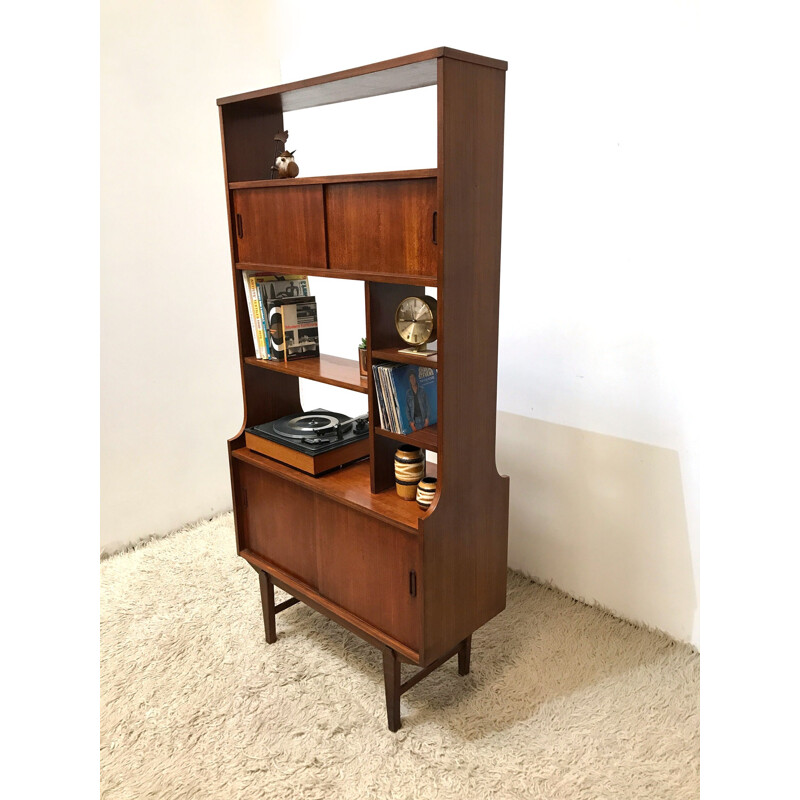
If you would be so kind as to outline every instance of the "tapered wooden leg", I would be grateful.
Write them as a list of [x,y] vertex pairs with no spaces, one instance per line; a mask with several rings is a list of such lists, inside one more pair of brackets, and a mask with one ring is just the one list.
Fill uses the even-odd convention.
[[274,587],[268,574],[263,571],[259,571],[259,581],[266,642],[271,644],[277,641],[275,618]]
[[463,676],[468,674],[470,669],[471,645],[471,635],[461,642],[458,652],[458,673]]
[[386,700],[389,731],[396,732],[401,727],[400,712],[400,697],[401,673],[400,662],[395,652],[387,647],[383,652],[383,660]]

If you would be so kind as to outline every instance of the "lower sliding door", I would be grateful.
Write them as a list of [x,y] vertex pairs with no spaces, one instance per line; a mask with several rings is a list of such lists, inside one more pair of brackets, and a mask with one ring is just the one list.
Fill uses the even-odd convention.
[[240,524],[240,545],[242,549],[248,549],[296,577],[314,589],[318,589],[316,535],[315,530],[314,495],[304,488],[259,469],[245,464],[237,464],[238,490],[244,513],[244,524]]
[[323,497],[316,498],[318,572],[319,593],[414,650],[419,649],[421,613],[417,580],[419,557],[419,537]]
[[239,541],[241,549],[251,551],[298,579],[327,599],[413,650],[418,650],[421,638],[421,588],[418,584],[420,557],[420,537],[330,499],[301,486],[246,464],[236,463],[235,471],[239,513]]

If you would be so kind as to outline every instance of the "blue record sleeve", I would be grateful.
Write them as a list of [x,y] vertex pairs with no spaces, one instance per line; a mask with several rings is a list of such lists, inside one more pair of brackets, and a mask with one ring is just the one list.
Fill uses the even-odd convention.
[[396,408],[399,416],[400,432],[406,434],[437,423],[437,370],[428,366],[406,365],[396,365],[390,373],[394,388],[397,402]]

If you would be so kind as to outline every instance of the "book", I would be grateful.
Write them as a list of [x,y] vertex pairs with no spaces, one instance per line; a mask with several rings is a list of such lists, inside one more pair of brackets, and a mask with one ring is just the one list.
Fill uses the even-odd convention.
[[283,299],[281,309],[284,346],[284,361],[320,356],[316,302],[314,297],[303,297],[294,299]]
[[255,354],[257,358],[260,358],[260,354],[258,342],[258,337],[256,331],[256,319],[254,311],[253,300],[250,284],[250,278],[253,274],[253,271],[243,270],[242,274],[247,308],[251,326],[251,331],[253,338]]
[[310,296],[308,277],[304,275],[278,275],[256,274],[257,300],[260,308],[262,329],[265,343],[265,351],[264,358],[270,358],[269,345],[269,336],[267,330],[267,300],[273,300],[305,296]]
[[269,345],[270,349],[269,359],[287,362],[294,359],[319,356],[319,340],[317,322],[316,301],[314,297],[297,297],[293,298],[270,299],[266,300]]
[[253,311],[255,331],[255,339],[254,343],[256,351],[256,357],[260,359],[267,359],[267,348],[265,338],[265,330],[261,307],[258,301],[258,293],[256,273],[250,271],[248,278],[250,298],[250,302]]
[[373,366],[381,426],[390,432],[408,434],[437,423],[437,370],[430,367],[415,365],[383,363]]
[[241,270],[254,345],[255,356],[260,359],[269,359],[269,348],[267,326],[267,310],[264,302],[266,298],[287,298],[310,295],[308,277],[304,275],[275,275],[253,270]]

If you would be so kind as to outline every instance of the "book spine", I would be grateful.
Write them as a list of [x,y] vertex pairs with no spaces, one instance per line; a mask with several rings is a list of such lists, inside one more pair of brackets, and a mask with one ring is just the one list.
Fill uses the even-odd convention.
[[[264,357],[271,360],[271,354],[270,341],[268,331],[267,308],[264,299],[264,278],[256,278],[256,297],[259,308],[261,320],[261,327],[263,336],[265,353]],[[265,280],[271,280],[269,277]]]
[[288,363],[288,351],[286,331],[286,314],[282,305],[280,309],[283,340],[284,348],[283,357],[284,363]]
[[256,326],[253,309],[251,288],[250,287],[250,277],[252,272],[245,270],[242,273],[247,308],[251,326],[251,332],[253,337],[254,349],[256,357],[259,357],[258,339],[256,330]]
[[266,347],[264,339],[264,332],[260,309],[260,305],[258,301],[258,290],[256,278],[252,276],[249,279],[251,293],[253,313],[255,318],[255,324],[257,341],[258,359],[266,359]]

